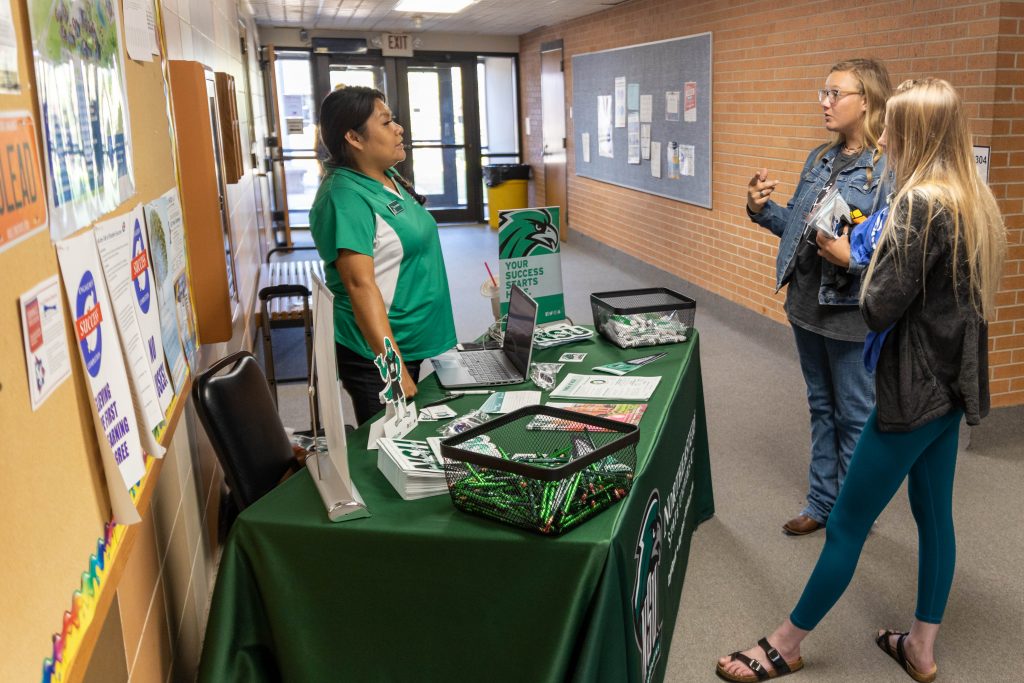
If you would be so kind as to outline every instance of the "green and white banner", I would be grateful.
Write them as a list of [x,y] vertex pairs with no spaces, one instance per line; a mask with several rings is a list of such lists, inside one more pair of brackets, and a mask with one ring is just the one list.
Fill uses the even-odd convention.
[[501,315],[507,314],[509,294],[513,285],[517,285],[538,302],[537,324],[565,319],[565,311],[561,273],[559,227],[560,207],[543,207],[499,211],[498,235],[499,239],[500,285]]

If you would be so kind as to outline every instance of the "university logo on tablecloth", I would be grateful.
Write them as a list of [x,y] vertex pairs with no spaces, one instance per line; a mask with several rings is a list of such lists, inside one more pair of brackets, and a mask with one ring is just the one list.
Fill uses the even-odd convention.
[[659,490],[653,489],[644,512],[635,550],[636,571],[632,597],[634,632],[641,660],[642,681],[651,681],[660,656],[662,623],[659,607],[658,589],[663,535]]

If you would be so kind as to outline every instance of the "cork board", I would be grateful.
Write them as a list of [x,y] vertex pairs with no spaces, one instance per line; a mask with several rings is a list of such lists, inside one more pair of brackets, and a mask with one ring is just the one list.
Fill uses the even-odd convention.
[[[0,659],[0,680],[38,680],[44,658],[52,653],[51,634],[60,630],[63,611],[70,609],[72,596],[111,515],[90,410],[90,400],[72,335],[72,324],[64,301],[65,327],[72,360],[72,375],[34,412],[31,407],[18,308],[18,296],[60,271],[48,230],[43,230],[0,253],[0,394],[0,433],[3,439],[0,495],[6,514],[0,529],[0,543],[5,550],[0,576],[6,590],[0,591],[0,639],[8,655]],[[176,185],[161,61],[135,63],[125,55],[125,74],[135,176],[135,194],[105,218],[126,212],[138,202],[149,202]],[[0,112],[29,111],[39,128],[30,32],[25,2],[10,2],[18,42],[20,95],[0,94]]]

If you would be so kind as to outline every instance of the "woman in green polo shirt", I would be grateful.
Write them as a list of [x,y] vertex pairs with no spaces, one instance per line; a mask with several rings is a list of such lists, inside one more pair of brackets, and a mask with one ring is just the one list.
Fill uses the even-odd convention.
[[448,285],[436,222],[422,206],[423,199],[392,167],[406,158],[402,127],[393,119],[382,92],[364,87],[342,87],[329,94],[320,105],[320,137],[328,153],[327,168],[310,212],[311,231],[318,253],[324,261],[326,283],[335,296],[334,322],[339,374],[354,403],[358,422],[365,422],[381,409],[379,394],[384,385],[372,358],[384,351],[384,337],[391,338],[402,361],[402,388],[407,398],[415,395],[421,361],[455,346],[456,338]]

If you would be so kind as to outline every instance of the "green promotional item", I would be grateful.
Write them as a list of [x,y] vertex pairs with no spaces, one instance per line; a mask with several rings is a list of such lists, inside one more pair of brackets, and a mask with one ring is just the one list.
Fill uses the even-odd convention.
[[544,207],[500,211],[498,229],[501,291],[500,295],[501,315],[507,314],[509,294],[513,285],[517,285],[538,302],[537,324],[565,319],[565,310],[560,266],[559,207]]

